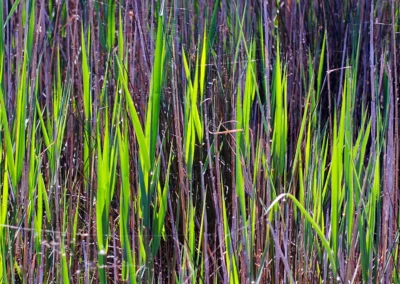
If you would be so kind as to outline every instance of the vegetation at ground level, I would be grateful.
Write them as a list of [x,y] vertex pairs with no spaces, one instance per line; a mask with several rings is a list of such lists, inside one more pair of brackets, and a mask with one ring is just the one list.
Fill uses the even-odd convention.
[[1,0],[0,5],[0,218],[0,278],[1,283],[278,283],[400,283],[399,143],[400,0],[150,0]]

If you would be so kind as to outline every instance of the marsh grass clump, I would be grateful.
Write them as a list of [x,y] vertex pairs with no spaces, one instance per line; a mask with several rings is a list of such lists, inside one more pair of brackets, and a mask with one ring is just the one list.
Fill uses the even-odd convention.
[[176,283],[377,283],[400,283],[399,148],[399,50],[400,2],[395,0],[332,1],[190,0],[121,1],[5,0],[0,2],[0,201],[0,283]]

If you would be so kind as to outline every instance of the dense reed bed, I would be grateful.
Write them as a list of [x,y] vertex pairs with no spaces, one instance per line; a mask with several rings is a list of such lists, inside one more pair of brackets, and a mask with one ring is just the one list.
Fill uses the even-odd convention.
[[2,283],[235,283],[400,283],[399,140],[400,2],[396,0],[267,1],[263,0],[120,0],[1,0],[0,5],[0,188],[0,278]]

